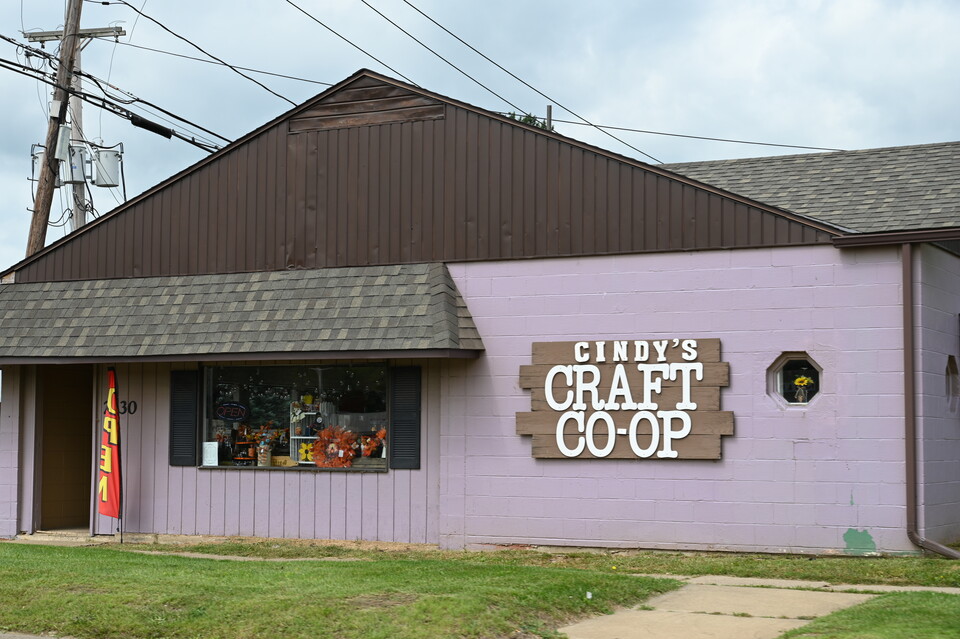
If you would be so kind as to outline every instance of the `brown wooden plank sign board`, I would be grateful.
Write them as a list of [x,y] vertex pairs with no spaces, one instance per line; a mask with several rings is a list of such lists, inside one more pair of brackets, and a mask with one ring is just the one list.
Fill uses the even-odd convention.
[[516,413],[517,434],[532,436],[533,458],[701,459],[720,459],[722,435],[734,435],[734,413],[721,411],[721,388],[729,384],[729,364],[720,361],[720,339],[619,340],[533,343],[531,365],[520,366],[520,387],[531,390],[531,412]]

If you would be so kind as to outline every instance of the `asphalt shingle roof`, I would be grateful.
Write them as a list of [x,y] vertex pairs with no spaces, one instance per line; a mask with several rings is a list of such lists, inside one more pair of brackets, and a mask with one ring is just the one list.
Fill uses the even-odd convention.
[[856,232],[932,229],[960,226],[960,142],[944,143],[863,150],[662,165],[666,169],[746,197]]
[[443,263],[214,275],[183,276],[0,285],[0,358],[116,358],[300,352],[428,350],[437,349],[482,350],[482,342],[463,300]]

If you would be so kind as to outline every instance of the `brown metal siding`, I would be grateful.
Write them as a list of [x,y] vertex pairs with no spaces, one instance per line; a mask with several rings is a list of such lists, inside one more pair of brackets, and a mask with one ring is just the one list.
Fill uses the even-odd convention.
[[[18,270],[17,282],[86,279],[438,261],[455,261],[726,248],[829,242],[827,233],[689,183],[454,105],[442,104],[442,117],[356,126],[308,128],[306,123],[315,122],[322,104],[291,134],[285,120],[85,231]],[[369,84],[326,97],[324,103],[337,103],[338,119],[352,103],[363,114],[377,113],[376,106],[410,97],[396,87]],[[374,93],[384,97],[365,103],[354,100]]]

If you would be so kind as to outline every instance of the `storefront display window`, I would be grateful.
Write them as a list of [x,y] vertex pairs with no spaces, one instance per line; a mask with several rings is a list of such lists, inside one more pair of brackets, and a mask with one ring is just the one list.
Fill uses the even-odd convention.
[[328,365],[320,366],[209,367],[205,372],[204,427],[202,466],[208,466],[367,469],[386,469],[388,423],[387,390],[387,367],[383,365]]

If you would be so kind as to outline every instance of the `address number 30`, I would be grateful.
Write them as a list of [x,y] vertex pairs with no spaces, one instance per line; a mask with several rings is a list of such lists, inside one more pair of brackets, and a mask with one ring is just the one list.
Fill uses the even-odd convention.
[[[136,413],[138,408],[137,402],[135,400],[125,401],[127,400],[122,400],[118,402],[118,414],[128,414],[132,415]],[[103,404],[105,410],[107,407],[107,403],[105,400]]]

